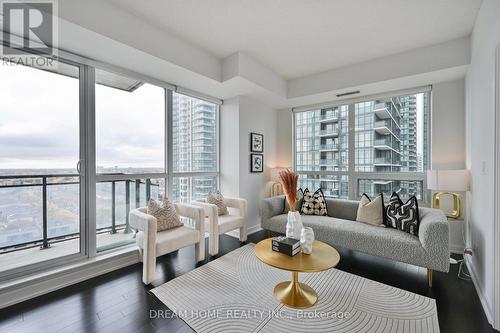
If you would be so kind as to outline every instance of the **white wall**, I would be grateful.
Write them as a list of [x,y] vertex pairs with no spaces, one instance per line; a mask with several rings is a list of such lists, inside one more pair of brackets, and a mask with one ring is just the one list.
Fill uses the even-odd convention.
[[[471,63],[466,78],[467,165],[471,172],[472,181],[470,199],[471,204],[470,217],[470,241],[474,250],[474,254],[469,265],[474,277],[474,282],[486,313],[491,322],[492,317],[494,294],[494,261],[493,208],[496,203],[493,202],[494,192],[494,152],[495,76],[495,50],[500,43],[500,0],[484,0],[478,14],[471,38]],[[495,324],[499,329],[500,323]]]
[[[246,199],[248,204],[248,218],[247,225],[250,232],[256,231],[260,226],[260,201],[265,197],[271,168],[276,167],[277,127],[277,111],[254,99],[246,96],[239,96],[225,102],[221,109],[221,191],[228,196],[238,196]],[[250,136],[251,132],[259,133],[264,135],[264,161],[265,169],[263,173],[250,173]]]
[[434,84],[432,88],[432,114],[431,118],[432,134],[432,169],[465,169],[465,80],[462,79],[453,81]]
[[[432,117],[431,115],[432,137],[431,141],[432,149],[432,169],[464,169],[466,164],[465,157],[466,153],[465,146],[465,79],[433,84],[432,93]],[[460,220],[450,220],[449,228],[450,234],[449,238],[450,250],[456,253],[462,253],[465,247],[464,238],[464,232],[465,222],[463,218]],[[443,209],[449,212],[452,208],[452,201],[444,199],[441,203]],[[461,193],[464,204],[466,204],[466,193]],[[463,217],[467,216],[467,206],[463,211]]]

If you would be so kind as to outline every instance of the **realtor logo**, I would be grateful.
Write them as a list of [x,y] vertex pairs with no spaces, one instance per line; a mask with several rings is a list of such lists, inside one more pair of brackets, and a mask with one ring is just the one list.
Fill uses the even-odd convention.
[[14,1],[1,1],[3,17],[2,23],[3,39],[3,56],[16,55],[24,55],[28,53],[38,54],[52,56],[54,54],[56,43],[55,9],[55,2],[51,1],[32,1],[28,2]]

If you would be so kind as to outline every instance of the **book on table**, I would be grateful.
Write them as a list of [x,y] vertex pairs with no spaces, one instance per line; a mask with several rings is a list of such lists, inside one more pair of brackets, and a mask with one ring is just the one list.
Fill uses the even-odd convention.
[[299,240],[291,238],[284,236],[280,236],[278,237],[274,237],[272,240],[272,249],[273,251],[282,253],[291,256],[293,256],[299,253],[301,249]]

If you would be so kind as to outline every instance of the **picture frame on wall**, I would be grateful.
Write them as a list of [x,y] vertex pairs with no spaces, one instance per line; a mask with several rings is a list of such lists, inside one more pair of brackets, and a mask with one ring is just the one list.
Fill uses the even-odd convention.
[[251,132],[250,135],[250,151],[252,152],[263,153],[264,151],[264,138],[263,134],[255,133]]
[[250,169],[251,173],[262,173],[264,170],[264,155],[262,154],[250,154]]

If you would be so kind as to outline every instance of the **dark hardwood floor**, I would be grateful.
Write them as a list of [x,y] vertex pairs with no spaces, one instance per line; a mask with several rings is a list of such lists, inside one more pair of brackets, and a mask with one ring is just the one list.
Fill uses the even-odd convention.
[[[157,279],[151,286],[144,286],[141,280],[142,264],[136,264],[68,287],[13,306],[0,311],[0,332],[118,332],[193,332],[181,319],[150,318],[150,310],[166,310],[166,307],[148,290],[199,266],[194,264],[194,247],[189,247],[159,258],[157,262]],[[488,323],[473,285],[471,281],[464,281],[457,277],[457,265],[452,266],[449,274],[434,272],[434,288],[428,289],[425,269],[372,256],[340,248],[341,260],[337,268],[354,274],[436,299],[441,332],[495,332]],[[237,239],[223,235],[221,239],[220,256],[241,246]],[[267,233],[262,231],[249,236],[248,242],[257,242],[266,237]],[[215,259],[210,257],[205,262]]]

